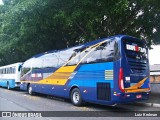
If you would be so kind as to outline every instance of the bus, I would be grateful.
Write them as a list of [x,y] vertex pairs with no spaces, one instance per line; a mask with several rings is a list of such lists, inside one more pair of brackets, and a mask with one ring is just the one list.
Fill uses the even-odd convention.
[[29,94],[38,93],[46,94],[64,98],[70,99],[74,106],[79,106],[86,102],[101,104],[106,105],[111,105],[147,100],[149,97],[150,89],[149,74],[149,70],[148,51],[147,46],[145,40],[141,40],[137,38],[131,36],[123,35],[117,35],[111,37],[97,40],[62,50],[58,50],[50,51],[39,54],[36,55],[24,62],[22,68],[22,72],[20,89],[28,91]]
[[18,63],[16,63],[0,67],[0,86],[3,87],[7,87],[7,89],[16,88],[16,87],[20,87],[20,79],[21,69],[22,63],[20,62]]

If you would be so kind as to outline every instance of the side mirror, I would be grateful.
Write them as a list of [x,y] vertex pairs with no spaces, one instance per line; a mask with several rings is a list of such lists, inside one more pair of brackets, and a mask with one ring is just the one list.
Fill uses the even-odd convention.
[[18,70],[20,73],[22,66],[22,65],[19,65]]

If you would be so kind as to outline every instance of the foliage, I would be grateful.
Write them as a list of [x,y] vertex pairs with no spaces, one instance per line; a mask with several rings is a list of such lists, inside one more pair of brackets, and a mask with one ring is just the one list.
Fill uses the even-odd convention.
[[115,35],[116,34],[125,34],[133,36],[147,40],[149,46],[152,44],[160,44],[159,36],[160,38],[160,4],[159,0],[100,0],[35,0],[3,0],[4,5],[0,5],[0,65],[8,64],[20,61],[24,61],[30,57],[38,53],[43,52],[50,50],[56,49],[60,49],[68,47],[97,39]]

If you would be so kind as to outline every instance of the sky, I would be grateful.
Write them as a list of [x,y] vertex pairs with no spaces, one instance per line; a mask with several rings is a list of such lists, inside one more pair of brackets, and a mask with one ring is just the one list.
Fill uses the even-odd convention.
[[0,4],[3,4],[2,1],[3,0],[0,0]]
[[160,45],[156,45],[151,47],[154,49],[149,50],[149,59],[150,65],[156,64],[160,64]]

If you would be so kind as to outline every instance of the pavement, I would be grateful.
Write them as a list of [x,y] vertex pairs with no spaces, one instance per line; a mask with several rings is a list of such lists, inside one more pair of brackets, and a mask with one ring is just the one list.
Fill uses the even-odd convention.
[[150,107],[156,107],[160,108],[160,84],[151,84],[151,90],[149,100],[148,100],[144,102],[140,102],[136,104],[138,105],[144,105]]

